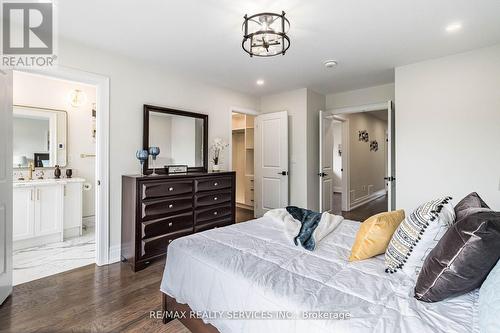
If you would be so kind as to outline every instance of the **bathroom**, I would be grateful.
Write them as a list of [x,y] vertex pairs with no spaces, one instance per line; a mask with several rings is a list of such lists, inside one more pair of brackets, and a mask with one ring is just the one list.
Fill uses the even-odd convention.
[[38,74],[14,71],[13,76],[13,234],[13,284],[16,285],[79,267],[95,263],[95,187],[96,121],[96,87],[78,82],[64,80]]

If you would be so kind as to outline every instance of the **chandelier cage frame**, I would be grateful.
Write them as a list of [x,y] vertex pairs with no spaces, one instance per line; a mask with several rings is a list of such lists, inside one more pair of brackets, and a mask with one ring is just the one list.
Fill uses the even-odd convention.
[[[287,33],[290,27],[290,22],[285,16],[286,14],[283,10],[281,14],[266,12],[255,14],[250,16],[246,15],[244,16],[243,31],[244,34],[242,44],[243,50],[250,55],[250,57],[256,56],[257,57],[268,57],[280,55],[284,55],[290,47],[290,39]],[[270,30],[258,30],[249,33],[249,22],[254,22],[260,25],[262,23],[258,21],[261,17],[268,18],[274,18],[271,23],[278,19],[281,20],[280,31]],[[253,52],[253,48],[256,47],[264,48],[269,52],[269,47],[273,46],[281,44],[281,51],[271,54],[259,54]],[[274,35],[278,37],[277,39],[281,39],[281,42],[277,44],[275,39],[273,44],[266,44],[264,37],[267,35]],[[262,41],[262,45],[253,43],[259,39],[260,36]]]

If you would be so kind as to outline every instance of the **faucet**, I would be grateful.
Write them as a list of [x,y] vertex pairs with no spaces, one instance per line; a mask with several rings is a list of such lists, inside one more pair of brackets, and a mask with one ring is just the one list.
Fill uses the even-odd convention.
[[30,162],[29,165],[28,176],[28,180],[33,180],[33,172],[35,171],[35,167],[33,162]]

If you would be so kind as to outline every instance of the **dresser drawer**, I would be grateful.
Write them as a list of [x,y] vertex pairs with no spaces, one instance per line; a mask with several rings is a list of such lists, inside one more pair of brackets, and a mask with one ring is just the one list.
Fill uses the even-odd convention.
[[193,230],[193,215],[192,211],[187,213],[179,214],[167,218],[163,218],[140,223],[142,227],[141,232],[141,239],[149,238],[170,233],[180,231],[180,230],[191,231]]
[[196,190],[199,191],[209,191],[221,189],[230,188],[232,185],[232,178],[230,177],[217,177],[219,178],[202,179],[198,179],[194,182],[196,182]]
[[177,214],[182,211],[187,210],[192,210],[193,206],[193,202],[192,196],[187,197],[175,197],[162,199],[158,199],[146,201],[142,201],[141,220],[149,220],[156,219],[160,217],[166,217],[171,216]]
[[192,230],[186,232],[184,231],[173,233],[167,235],[159,236],[142,240],[141,253],[140,252],[141,259],[146,259],[154,256],[159,255],[166,253],[168,245],[175,239],[192,234]]
[[162,182],[158,181],[144,182],[141,185],[141,200],[150,199],[185,194],[192,193],[193,187],[193,181],[189,180],[184,181],[180,181]]
[[199,193],[195,195],[195,206],[198,207],[217,205],[224,203],[230,202],[232,198],[232,194],[231,191],[224,191],[222,192],[217,191],[213,192],[207,192]]
[[196,212],[195,223],[196,226],[203,224],[209,223],[213,221],[221,220],[232,220],[232,208],[230,202],[229,204],[216,207],[204,210],[198,211]]
[[224,227],[233,224],[232,221],[217,221],[211,223],[205,224],[195,227],[195,232],[200,232],[212,229]]

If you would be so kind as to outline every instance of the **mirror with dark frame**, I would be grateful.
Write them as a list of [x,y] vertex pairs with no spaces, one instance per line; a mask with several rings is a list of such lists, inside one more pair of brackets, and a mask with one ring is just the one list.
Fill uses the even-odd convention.
[[[165,166],[180,165],[188,165],[188,172],[206,172],[208,168],[208,115],[149,105],[144,105],[144,118],[143,145],[145,150],[151,147],[158,147],[160,151],[154,162],[156,173],[166,174]],[[153,170],[152,165],[153,161],[153,157],[149,155],[149,159],[145,161],[144,170],[146,174],[151,174]]]

